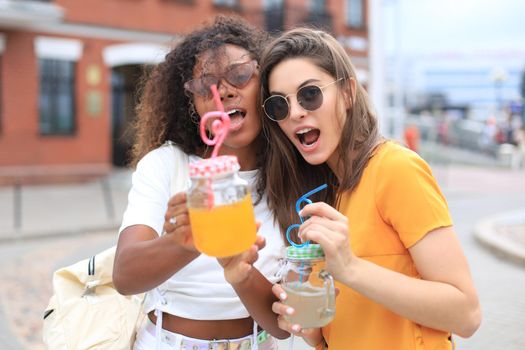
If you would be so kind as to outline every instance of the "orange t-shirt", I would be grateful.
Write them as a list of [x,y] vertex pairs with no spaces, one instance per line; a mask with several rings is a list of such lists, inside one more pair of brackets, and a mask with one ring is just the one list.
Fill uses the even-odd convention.
[[[380,145],[367,165],[359,183],[353,192],[343,194],[338,210],[349,218],[350,243],[354,254],[370,262],[415,278],[420,278],[407,249],[416,243],[429,232],[437,228],[453,225],[447,204],[436,182],[427,163],[415,153],[391,141]],[[332,323],[323,328],[323,334],[330,350],[410,350],[415,349],[448,350],[452,348],[448,333],[428,328],[417,324],[392,312],[340,283],[335,284],[341,290],[336,300],[336,314]]]

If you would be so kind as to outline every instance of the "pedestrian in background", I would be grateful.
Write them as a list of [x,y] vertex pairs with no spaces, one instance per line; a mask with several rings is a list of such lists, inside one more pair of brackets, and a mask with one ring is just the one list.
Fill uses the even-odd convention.
[[[301,331],[301,325],[291,325],[282,317],[296,312],[279,301],[273,305],[281,328],[303,337],[309,344],[334,350],[364,350],[453,349],[452,333],[465,337],[471,336],[479,326],[481,318],[480,307],[467,262],[455,233],[446,201],[425,161],[416,154],[393,142],[385,139],[379,134],[376,119],[365,91],[357,80],[354,67],[342,46],[326,32],[307,29],[295,29],[283,34],[268,46],[261,61],[261,99],[267,119],[263,121],[263,129],[269,138],[268,161],[266,170],[270,205],[284,231],[295,218],[295,201],[303,190],[326,182],[332,190],[331,201],[308,204],[298,214],[309,218],[300,227],[299,234],[303,241],[313,241],[322,245],[326,258],[326,268],[337,281],[336,285],[340,290],[336,303],[335,319],[324,328]],[[284,289],[275,284],[273,292],[283,300],[287,299]]]
[[420,135],[418,127],[414,124],[409,124],[405,129],[404,133],[404,137],[405,145],[411,150],[417,153],[419,152],[419,147]]
[[[139,106],[135,131],[136,137],[133,149],[133,162],[136,166],[128,203],[121,226],[114,267],[114,283],[119,292],[126,295],[147,292],[143,308],[147,314],[146,324],[138,334],[134,350],[167,349],[212,348],[224,346],[246,349],[255,347],[258,337],[261,342],[258,349],[277,349],[276,340],[262,332],[257,336],[257,324],[276,337],[287,337],[288,333],[278,328],[271,306],[275,298],[271,291],[272,283],[277,281],[279,266],[284,244],[267,207],[264,188],[260,183],[258,154],[262,153],[266,139],[260,136],[261,120],[256,103],[259,85],[258,62],[261,50],[267,43],[267,35],[239,18],[219,16],[213,23],[187,34],[153,71],[146,81]],[[220,149],[219,155],[237,155],[241,168],[240,175],[251,184],[259,198],[255,206],[255,216],[262,224],[258,234],[266,239],[266,248],[258,252],[258,260],[252,269],[251,262],[243,260],[245,255],[219,260],[199,253],[192,243],[185,193],[180,193],[171,198],[170,189],[180,164],[175,163],[174,152],[185,152],[191,161],[209,157],[212,151],[201,140],[199,129],[200,117],[208,112],[217,110],[210,91],[210,84],[216,84],[223,104],[231,119],[231,128]],[[251,248],[250,254],[265,245],[260,239],[257,246]],[[189,174],[183,179],[189,183]]]

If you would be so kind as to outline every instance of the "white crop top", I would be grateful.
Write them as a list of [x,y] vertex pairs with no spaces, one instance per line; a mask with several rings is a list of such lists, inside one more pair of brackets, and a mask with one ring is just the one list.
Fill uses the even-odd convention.
[[[185,318],[201,320],[215,320],[244,318],[250,316],[231,286],[224,278],[224,271],[215,258],[201,254],[156,289],[147,293],[144,305],[146,313],[155,309]],[[150,226],[160,235],[162,232],[167,204],[172,194],[170,190],[177,166],[173,152],[182,152],[173,145],[165,145],[150,152],[140,160],[132,177],[132,187],[128,196],[128,203],[119,232],[130,226],[139,224]],[[259,253],[259,257],[254,265],[272,284],[279,281],[281,264],[284,253],[284,244],[279,231],[267,206],[266,195],[254,208],[256,219],[262,223],[258,233],[266,238],[266,246]],[[240,176],[253,185],[257,176],[258,170],[240,172]],[[190,156],[190,161],[197,161],[200,157]],[[187,179],[188,189],[190,180],[188,175]],[[252,199],[256,195],[252,190]]]

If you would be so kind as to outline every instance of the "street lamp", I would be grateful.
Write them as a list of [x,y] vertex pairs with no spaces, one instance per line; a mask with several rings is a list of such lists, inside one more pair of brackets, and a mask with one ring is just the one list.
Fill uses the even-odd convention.
[[494,67],[491,72],[491,80],[494,84],[495,90],[495,99],[497,112],[502,112],[503,108],[502,87],[504,83],[508,78],[507,72],[504,68],[500,67]]

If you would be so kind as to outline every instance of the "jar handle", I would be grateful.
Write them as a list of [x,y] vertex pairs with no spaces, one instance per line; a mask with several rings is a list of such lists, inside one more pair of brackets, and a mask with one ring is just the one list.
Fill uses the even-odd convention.
[[324,310],[322,313],[321,317],[327,317],[331,316],[335,314],[335,287],[333,278],[326,270],[321,270],[319,273],[319,277],[323,279],[327,294],[327,302]]

